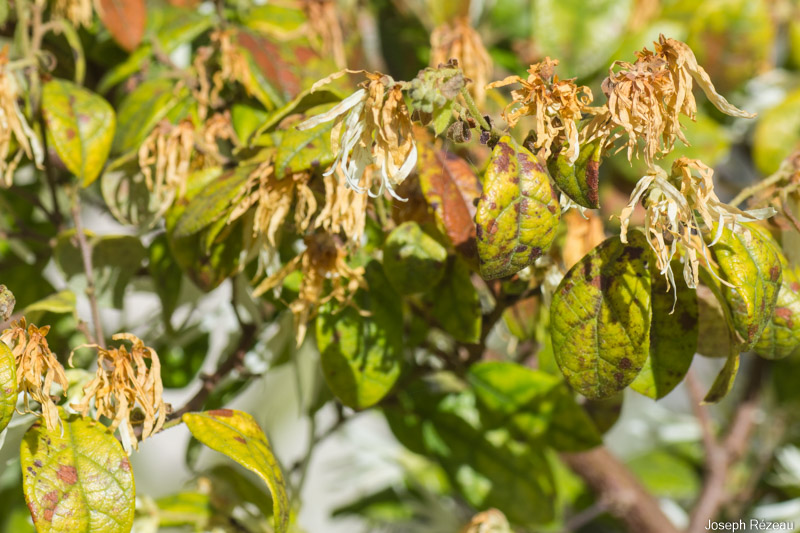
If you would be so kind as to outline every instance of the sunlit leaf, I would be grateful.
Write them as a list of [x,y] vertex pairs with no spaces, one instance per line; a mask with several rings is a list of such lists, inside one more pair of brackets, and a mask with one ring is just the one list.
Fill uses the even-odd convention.
[[276,174],[279,179],[294,173],[306,170],[325,170],[334,160],[334,155],[331,150],[330,133],[334,122],[327,122],[310,129],[301,131],[295,128],[291,128],[285,132],[275,155],[275,168]]
[[276,458],[266,436],[251,415],[244,412],[224,409],[198,413],[185,413],[182,418],[187,425],[193,436],[208,447],[224,454],[259,476],[267,485],[273,497],[274,507],[274,526],[276,533],[282,533],[288,530],[290,514],[289,500],[286,491],[286,485]]
[[98,422],[75,415],[62,415],[62,427],[49,432],[40,420],[35,422],[22,441],[20,455],[23,471],[23,491],[38,533],[69,533],[79,531],[130,533],[133,524],[135,487],[131,465],[121,445],[105,427]]
[[0,342],[0,433],[4,430],[10,421],[14,413],[17,399],[16,368],[14,355],[5,343]]
[[598,190],[599,170],[602,153],[602,142],[598,140],[581,146],[578,157],[574,164],[570,164],[567,156],[561,153],[548,161],[548,167],[555,183],[563,193],[580,206],[595,209],[599,207],[599,194]]

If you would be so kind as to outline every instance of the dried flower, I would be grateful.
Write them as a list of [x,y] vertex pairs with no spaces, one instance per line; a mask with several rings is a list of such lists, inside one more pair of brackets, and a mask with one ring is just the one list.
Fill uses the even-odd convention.
[[[18,100],[20,96],[19,85],[13,71],[8,68],[8,45],[0,51],[0,173],[2,173],[2,182],[5,187],[11,186],[13,179],[13,175],[23,156],[26,155],[40,167],[43,162],[44,152],[37,136],[28,124],[18,105]],[[13,138],[21,148],[10,161],[8,161]]]
[[575,85],[574,79],[560,80],[554,71],[559,62],[548,57],[544,61],[530,66],[527,81],[515,75],[490,84],[486,88],[503,87],[517,82],[523,86],[512,91],[512,101],[503,112],[504,117],[510,127],[514,127],[522,116],[532,116],[535,121],[535,137],[534,148],[543,150],[542,157],[547,158],[551,153],[551,148],[554,143],[566,145],[565,154],[573,164],[577,158],[580,150],[577,123],[582,117],[582,112],[593,101],[592,93],[588,87]]
[[[337,234],[342,233],[346,236],[348,243],[359,245],[363,236],[366,222],[367,196],[356,191],[349,187],[341,175],[341,169],[337,169],[338,179],[331,175],[324,176],[325,198],[326,202],[315,220],[315,228],[320,228],[329,233]],[[360,187],[369,189],[373,179],[373,168],[368,168],[364,173]]]
[[[294,316],[295,333],[297,345],[301,344],[306,334],[308,321],[313,318],[321,305],[333,299],[343,305],[349,304],[359,287],[364,285],[363,277],[364,271],[363,267],[351,268],[345,261],[346,251],[337,241],[336,237],[328,233],[320,232],[307,236],[304,240],[306,249],[290,261],[277,272],[261,282],[254,291],[254,296],[259,296],[281,284],[288,275],[299,268],[303,274],[298,297],[288,304]],[[330,284],[328,289],[326,281]]]
[[323,56],[332,56],[338,68],[346,68],[346,56],[343,41],[342,28],[338,16],[336,3],[332,0],[305,0],[304,5],[311,31],[321,42],[320,48]]
[[466,77],[473,81],[469,88],[476,101],[480,105],[484,103],[485,97],[486,84],[493,69],[492,60],[485,47],[478,32],[470,25],[468,17],[458,17],[454,21],[442,24],[433,31],[430,38],[431,46],[431,55],[430,66],[435,67],[446,64],[452,59],[456,59]]
[[68,19],[74,26],[81,26],[90,27],[93,21],[93,11],[92,0],[55,0],[53,8],[55,15]]
[[[402,200],[393,189],[406,178],[416,165],[417,151],[412,132],[412,124],[403,97],[403,88],[390,77],[377,73],[364,73],[368,80],[362,87],[330,110],[307,120],[297,126],[298,130],[306,130],[325,122],[336,120],[331,135],[332,149],[338,155],[326,175],[332,174],[338,166],[342,171],[349,186],[357,192],[368,192],[370,196],[377,197],[383,193],[385,187],[395,199]],[[380,188],[377,192],[364,188],[361,184],[365,169],[374,164],[381,174]],[[314,89],[348,72],[363,72],[359,71],[342,71],[317,82]]]
[[722,112],[735,117],[751,118],[755,115],[739,110],[716,92],[708,75],[699,65],[691,49],[684,43],[661,35],[653,53],[646,49],[636,53],[637,59],[635,63],[616,61],[609,70],[609,76],[602,82],[602,89],[608,100],[607,106],[585,110],[595,116],[582,133],[583,141],[589,141],[596,138],[605,138],[610,143],[626,134],[627,156],[629,160],[639,151],[639,139],[644,143],[643,155],[648,166],[652,167],[655,157],[670,152],[677,138],[688,146],[679,118],[683,115],[693,120],[696,116],[697,106],[692,92],[693,82],[697,82],[710,101]]
[[[105,417],[112,420],[110,428],[112,432],[119,428],[123,445],[129,454],[133,448],[138,450],[138,440],[142,441],[162,429],[167,413],[167,407],[162,397],[163,389],[160,373],[160,362],[156,351],[144,345],[142,340],[130,333],[118,333],[111,338],[116,341],[129,341],[132,345],[130,352],[123,344],[118,348],[105,349],[97,345],[88,345],[80,346],[95,348],[98,353],[97,369],[95,378],[83,387],[84,395],[80,403],[70,405],[84,416],[88,415],[91,407],[95,408],[95,418]],[[132,412],[138,406],[143,412],[143,427],[140,438],[137,440],[133,427]]]
[[54,383],[61,385],[63,395],[68,387],[68,382],[62,366],[50,349],[46,339],[50,326],[44,326],[40,328],[32,324],[26,327],[26,322],[24,318],[14,323],[0,335],[0,340],[10,347],[15,357],[17,384],[18,390],[24,393],[24,412],[33,413],[29,405],[30,398],[40,404],[43,417],[48,430],[53,431],[61,425],[57,406],[51,397],[51,388]]
[[[716,244],[725,226],[735,232],[737,223],[765,219],[776,213],[772,208],[743,211],[723,203],[717,197],[713,188],[713,170],[697,160],[679,158],[673,165],[670,177],[660,166],[653,166],[649,173],[640,179],[631,196],[629,204],[620,213],[621,224],[620,237],[623,242],[627,242],[627,231],[631,216],[637,202],[644,197],[645,217],[645,233],[656,256],[657,267],[667,279],[669,288],[676,283],[670,264],[678,249],[678,243],[684,247],[684,279],[689,287],[696,288],[698,281],[699,254],[709,263],[707,248]],[[717,233],[707,247],[702,235],[711,231],[717,222]]]
[[175,126],[165,119],[158,124],[143,142],[138,151],[138,162],[145,179],[148,190],[155,195],[162,210],[167,208],[172,202],[176,196],[180,197],[184,195],[188,178],[195,139],[194,127],[190,120],[183,120]]

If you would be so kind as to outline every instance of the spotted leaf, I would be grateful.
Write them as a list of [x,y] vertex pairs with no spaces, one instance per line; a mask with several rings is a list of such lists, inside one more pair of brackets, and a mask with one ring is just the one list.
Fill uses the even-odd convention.
[[754,348],[756,354],[769,359],[780,359],[790,355],[800,348],[800,269],[791,269],[784,263],[782,274],[782,281],[779,289],[774,312]]
[[585,208],[595,209],[599,207],[598,183],[602,144],[600,140],[581,146],[578,157],[574,164],[570,164],[567,156],[562,153],[548,161],[548,166],[551,176],[560,190],[576,203]]
[[17,398],[17,392],[15,366],[15,359],[13,354],[9,348],[5,343],[0,342],[0,432],[2,432],[11,420],[14,412]]
[[79,531],[113,533],[128,533],[132,529],[135,506],[135,488],[131,465],[121,445],[103,425],[96,421],[76,415],[67,415],[62,412],[61,428],[49,431],[41,420],[34,423],[23,438],[20,451],[20,459],[23,472],[23,492],[38,533],[67,533]]
[[551,333],[556,361],[571,386],[585,396],[596,399],[610,397],[630,384],[642,369],[649,355],[651,320],[651,281],[648,263],[649,249],[644,236],[639,232],[633,232],[629,237],[629,244],[624,244],[616,237],[604,241],[569,270],[554,294],[551,307]]

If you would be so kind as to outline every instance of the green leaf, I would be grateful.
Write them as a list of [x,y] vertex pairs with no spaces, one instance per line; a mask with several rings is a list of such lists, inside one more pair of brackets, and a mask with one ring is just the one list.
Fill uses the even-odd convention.
[[428,295],[427,300],[433,316],[445,331],[458,341],[466,343],[478,343],[481,335],[482,321],[482,313],[479,295],[470,278],[470,270],[464,261],[457,257],[452,257],[447,264],[447,268],[441,281]]
[[93,420],[75,415],[68,416],[62,412],[61,428],[50,431],[38,420],[25,435],[21,445],[20,456],[23,472],[23,491],[38,533],[69,533],[79,531],[101,531],[105,533],[129,533],[132,529],[135,507],[135,487],[131,465],[121,445],[103,425]]
[[253,137],[258,137],[275,129],[283,119],[291,115],[303,113],[308,110],[321,105],[338,102],[343,98],[337,91],[330,89],[320,89],[311,93],[311,89],[306,89],[300,93],[288,103],[276,110],[269,113],[266,119],[257,129]]
[[244,412],[224,409],[198,413],[185,413],[182,418],[194,437],[210,448],[224,454],[259,476],[267,485],[273,497],[274,507],[274,528],[277,533],[282,533],[288,530],[290,515],[290,509],[285,482],[276,458],[271,449],[269,441],[252,416]]
[[114,136],[116,120],[113,108],[101,97],[73,83],[58,79],[54,79],[44,85],[42,93],[42,110],[47,128],[47,139],[69,171],[79,178],[84,187],[90,185],[99,175],[108,156]]
[[633,3],[631,0],[596,0],[588,3],[583,0],[533,0],[533,34],[541,57],[548,56],[560,59],[560,69],[566,77],[584,77],[608,65],[608,61],[626,32],[626,26]]
[[[402,372],[403,360],[402,324],[403,320],[400,298],[391,287],[378,263],[373,261],[366,266],[366,278],[369,290],[360,290],[355,297],[356,306],[338,306],[331,301],[321,307],[316,323],[316,335],[323,373],[332,392],[346,405],[355,409],[364,409],[377,403],[392,389]],[[358,310],[370,312],[369,316],[363,316]]]
[[331,150],[330,135],[334,122],[327,122],[307,130],[300,131],[293,127],[286,131],[277,150],[275,158],[275,169],[276,175],[279,179],[296,172],[313,169],[325,169],[334,161],[335,155]]
[[8,346],[0,340],[0,434],[4,430],[10,421],[14,413],[17,400],[16,367],[14,355]]
[[159,528],[167,528],[185,526],[194,526],[198,531],[206,528],[213,515],[213,508],[209,494],[201,492],[180,492],[176,494],[160,498],[155,502],[158,509]]
[[551,308],[551,332],[555,357],[569,384],[580,393],[590,398],[597,399],[609,397],[622,390],[634,380],[646,362],[649,353],[651,318],[651,285],[648,267],[649,248],[644,235],[637,231],[629,234],[629,244],[622,244],[617,236],[604,241],[570,269],[561,282],[553,297]]
[[23,313],[29,321],[34,322],[38,321],[37,317],[41,317],[41,315],[47,312],[59,314],[76,313],[76,296],[71,290],[63,290],[31,304],[24,309]]
[[595,209],[599,208],[599,195],[598,191],[599,169],[602,153],[602,143],[599,139],[593,142],[581,146],[578,157],[574,164],[570,164],[567,157],[562,153],[548,161],[548,167],[551,175],[558,188],[577,204],[586,208]]
[[196,233],[213,223],[229,211],[234,199],[241,194],[242,189],[247,182],[254,167],[250,165],[241,165],[210,181],[200,192],[189,199],[180,217],[174,227],[173,234],[175,238],[185,237]]
[[788,94],[782,102],[763,113],[759,113],[758,121],[753,134],[753,158],[757,168],[765,176],[769,175],[778,170],[780,163],[794,151],[800,139],[800,88]]
[[[770,243],[763,238],[760,232],[750,225],[743,224],[735,234],[725,226],[718,242],[709,248],[713,257],[719,268],[719,277],[730,285],[721,284],[720,291],[724,302],[730,311],[734,327],[741,339],[740,351],[750,350],[755,345],[773,314],[781,282],[781,266],[779,258]],[[710,234],[704,238],[711,240],[714,236]],[[718,229],[715,225],[713,234]]]
[[137,149],[161,119],[165,118],[169,112],[180,100],[189,97],[189,92],[185,87],[176,84],[174,79],[160,78],[145,81],[138,86],[124,98],[119,106],[117,115],[118,125],[113,143],[113,152],[119,154],[126,153]]
[[770,359],[780,359],[790,355],[800,348],[800,268],[791,269],[780,253],[779,255],[782,259],[782,279],[776,302],[775,309],[760,338],[754,347],[754,351],[760,356]]
[[731,390],[737,374],[739,366],[740,358],[738,353],[732,352],[728,357],[724,365],[721,369],[703,401],[705,403],[716,403],[725,397]]
[[444,274],[447,252],[441,244],[424,232],[416,222],[408,221],[398,226],[390,233],[383,246],[383,267],[387,277],[394,288],[401,294],[409,294],[425,292],[438,283]]
[[537,441],[542,441],[562,452],[573,452],[586,450],[602,444],[602,438],[591,419],[575,400],[572,393],[560,378],[510,362],[485,362],[472,365],[467,373],[467,380],[472,386],[479,403],[489,415],[484,420],[491,420],[490,427],[506,427],[519,437],[535,445]]
[[700,486],[700,481],[695,467],[685,459],[675,454],[662,450],[655,450],[644,454],[640,455],[628,462],[628,466],[642,482],[651,494],[661,498],[691,500],[697,496]]
[[148,269],[157,293],[161,302],[163,316],[167,322],[176,308],[180,294],[182,279],[182,271],[171,255],[166,235],[162,234],[155,238],[151,244],[148,251],[149,258]]
[[[697,348],[699,329],[697,292],[680,281],[667,292],[667,280],[655,267],[655,262],[651,262],[651,299],[652,313],[649,356],[641,372],[631,384],[632,389],[653,399],[663,398],[682,381],[690,367]],[[673,271],[681,271],[682,265],[676,260],[672,265]]]
[[488,280],[511,275],[531,264],[549,248],[555,236],[560,216],[559,200],[551,186],[544,162],[506,135],[497,144],[493,149],[485,177],[483,194],[479,200],[475,217],[481,276]]

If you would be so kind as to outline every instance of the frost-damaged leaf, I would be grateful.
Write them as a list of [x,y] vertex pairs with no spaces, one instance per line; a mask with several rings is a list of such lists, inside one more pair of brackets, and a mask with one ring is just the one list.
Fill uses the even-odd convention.
[[[718,268],[720,278],[733,286],[721,285],[720,290],[724,301],[730,310],[734,328],[744,341],[739,351],[749,351],[756,343],[773,314],[781,282],[781,266],[780,261],[772,246],[766,241],[755,227],[743,224],[744,231],[732,232],[728,228],[724,228],[717,243],[709,248]],[[706,235],[706,240],[711,240],[714,234]],[[713,233],[718,230],[716,225]]]
[[470,278],[470,271],[467,265],[457,257],[452,257],[449,261],[446,271],[441,281],[431,292],[427,297],[428,307],[432,312],[433,316],[445,331],[461,342],[468,343],[478,343],[480,339],[482,323],[482,315],[479,295]]
[[548,167],[551,175],[557,187],[576,203],[586,208],[594,209],[599,208],[599,195],[598,191],[599,169],[602,151],[602,143],[599,139],[581,147],[578,157],[573,166],[569,164],[568,157],[562,153],[548,161]]
[[651,285],[648,261],[650,254],[648,245],[643,235],[637,231],[631,234],[627,246],[616,237],[606,240],[588,254],[567,273],[554,294],[551,307],[551,332],[555,357],[561,370],[572,387],[585,396],[596,399],[609,397],[623,389],[633,381],[644,365],[649,353],[651,318]]
[[229,210],[234,199],[240,195],[242,189],[255,167],[250,165],[241,165],[212,180],[198,193],[189,200],[175,226],[173,232],[174,237],[178,238],[192,235],[215,222]]
[[774,312],[771,319],[766,326],[754,348],[756,354],[769,359],[780,359],[790,355],[800,348],[800,269],[792,269],[783,261],[782,280],[777,299]]
[[409,294],[425,292],[438,283],[444,273],[447,256],[447,252],[441,244],[424,232],[420,226],[413,220],[400,225],[390,233],[383,247],[383,267],[387,277],[395,289],[402,294]]
[[68,416],[62,412],[61,427],[51,432],[37,420],[25,435],[21,445],[20,458],[23,474],[23,492],[38,533],[70,533],[79,531],[113,533],[130,533],[133,524],[135,493],[134,479],[130,463],[121,445],[103,425],[96,421],[76,415]]
[[[653,399],[660,399],[674,389],[683,379],[690,367],[697,348],[699,326],[698,317],[698,304],[696,291],[688,287],[683,283],[677,283],[667,292],[667,280],[655,267],[655,262],[651,262],[651,299],[652,313],[649,356],[642,370],[631,385],[632,389]],[[672,264],[673,271],[682,270],[682,266],[676,261]],[[673,291],[677,291],[677,303],[675,303],[675,295]]]
[[140,43],[144,34],[146,22],[146,0],[99,0],[99,15],[103,23],[108,29],[115,41],[125,50],[129,52],[136,48]]
[[725,364],[719,373],[703,401],[703,403],[714,403],[718,402],[730,392],[737,374],[740,360],[739,354],[735,352],[731,352],[728,357]]
[[467,258],[474,258],[476,254],[476,228],[474,220],[476,211],[475,202],[481,195],[482,185],[476,174],[465,160],[450,152],[439,150],[425,143],[418,143],[419,158],[418,169],[420,184],[427,201],[456,249]]
[[[323,306],[316,321],[316,338],[321,357],[322,371],[331,390],[344,404],[355,409],[364,409],[377,403],[392,389],[401,373],[403,360],[402,327],[403,322],[401,300],[390,284],[377,261],[367,265],[365,274],[369,289],[359,291],[355,297],[356,305],[338,306],[332,301]],[[364,310],[370,314],[364,317]]]
[[4,343],[0,341],[0,432],[3,431],[10,421],[14,413],[17,399],[17,391],[15,367],[15,358],[9,347]]
[[54,79],[44,85],[42,93],[42,110],[47,128],[47,139],[68,170],[81,180],[83,187],[88,186],[97,178],[107,159],[114,136],[116,120],[113,108],[101,97],[71,82],[58,79]]
[[288,531],[290,512],[289,502],[284,479],[276,458],[271,449],[268,439],[251,415],[244,412],[226,409],[220,409],[198,413],[185,413],[182,418],[195,438],[210,448],[224,454],[259,476],[267,485],[273,497],[274,519],[274,528],[277,533]]
[[533,370],[511,362],[485,362],[471,366],[466,379],[472,386],[480,405],[485,411],[484,421],[490,423],[491,427],[505,427],[532,445],[542,440],[560,451],[573,452],[586,450],[602,444],[602,437],[589,416],[576,402],[572,393],[560,378],[537,370]]
[[486,173],[483,194],[479,200],[475,217],[477,234],[477,244],[481,275],[486,279],[494,279],[511,275],[531,264],[549,248],[555,236],[560,216],[559,202],[551,185],[544,162],[523,147],[519,146],[508,136],[504,136],[497,144],[493,150]]
[[280,179],[290,174],[306,170],[326,169],[334,160],[334,155],[331,150],[330,133],[334,123],[328,122],[310,129],[301,131],[293,128],[286,131],[277,150],[275,158],[275,168],[276,176]]

